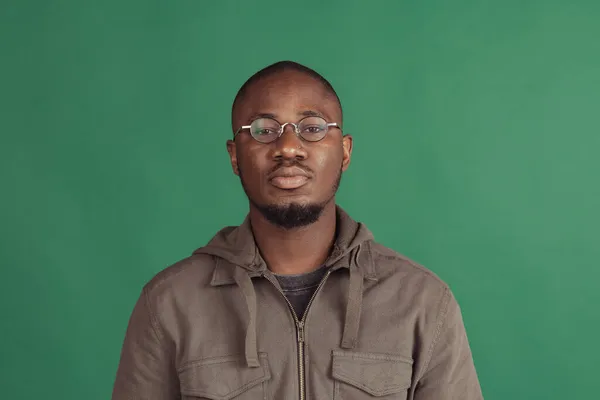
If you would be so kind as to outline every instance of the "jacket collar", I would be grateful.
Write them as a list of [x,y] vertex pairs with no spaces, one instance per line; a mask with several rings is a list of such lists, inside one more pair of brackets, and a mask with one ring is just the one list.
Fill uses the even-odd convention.
[[[218,286],[235,284],[235,266],[243,267],[251,278],[261,276],[269,269],[261,256],[255,243],[248,215],[243,222],[240,226],[224,228],[205,248],[199,249],[194,253],[208,253],[216,256],[216,262],[211,282],[211,286]],[[342,268],[349,268],[353,265],[359,268],[366,279],[373,280],[377,278],[371,250],[371,245],[374,238],[372,234],[364,224],[354,221],[340,206],[336,206],[336,214],[338,227],[336,239],[331,253],[325,262],[325,266],[335,270]]]

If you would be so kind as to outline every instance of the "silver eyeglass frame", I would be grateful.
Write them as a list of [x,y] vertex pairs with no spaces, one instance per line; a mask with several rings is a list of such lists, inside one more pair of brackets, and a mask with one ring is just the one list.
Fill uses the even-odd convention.
[[[272,143],[278,140],[284,132],[287,125],[291,125],[294,129],[294,133],[301,139],[310,143],[315,143],[320,141],[324,139],[329,131],[329,128],[338,128],[342,132],[342,127],[338,123],[334,122],[327,122],[324,118],[310,115],[312,116],[307,116],[298,121],[297,123],[289,122],[282,124],[278,121],[272,118],[265,117],[256,119],[251,122],[253,122],[259,119],[268,119],[272,120],[276,122],[280,125],[277,135],[272,141],[266,142],[262,142],[257,139],[251,134],[250,135],[253,139],[260,143],[267,144]],[[314,117],[320,118],[326,121],[327,130],[323,136],[323,137],[317,140],[313,141],[305,139],[301,134],[298,125],[304,120],[310,118],[316,118]],[[233,140],[243,129],[250,129],[253,125],[243,125],[233,134]]]

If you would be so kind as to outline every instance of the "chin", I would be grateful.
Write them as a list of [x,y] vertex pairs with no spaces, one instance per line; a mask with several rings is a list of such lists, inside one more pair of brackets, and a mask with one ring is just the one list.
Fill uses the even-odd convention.
[[294,201],[279,202],[262,205],[254,203],[254,205],[267,220],[273,224],[283,229],[290,230],[307,226],[317,221],[323,212],[325,205],[313,202],[300,202]]
[[298,190],[290,190],[288,191],[277,191],[277,193],[269,193],[262,197],[260,201],[261,204],[268,204],[280,206],[286,206],[294,204],[301,205],[317,204],[320,202],[305,192],[304,193]]
[[290,197],[282,198],[269,202],[269,204],[282,207],[287,207],[298,206],[302,207],[311,205],[312,204],[319,204],[311,199],[304,196],[299,196],[295,197],[290,195]]

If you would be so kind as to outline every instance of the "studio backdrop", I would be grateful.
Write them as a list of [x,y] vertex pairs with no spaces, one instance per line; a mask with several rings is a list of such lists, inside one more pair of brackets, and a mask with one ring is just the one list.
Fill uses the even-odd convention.
[[418,1],[149,1],[3,0],[0,11],[0,399],[109,399],[129,315],[142,287],[154,274],[205,244],[222,226],[240,224],[247,211],[247,200],[229,165],[225,142],[231,136],[230,105],[239,86],[258,69],[279,60],[295,60],[321,72],[336,88],[344,106],[344,131],[354,137],[354,159],[342,182],[337,202],[355,218],[367,225],[377,240],[431,269],[450,285],[461,305],[485,399],[598,399],[600,316],[600,211],[600,2],[594,0]]

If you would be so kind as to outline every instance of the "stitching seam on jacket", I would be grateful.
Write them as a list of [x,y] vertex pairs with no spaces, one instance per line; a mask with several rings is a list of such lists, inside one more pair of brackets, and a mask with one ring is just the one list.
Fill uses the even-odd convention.
[[421,379],[427,370],[429,364],[431,360],[436,346],[440,338],[442,329],[446,321],[446,319],[450,297],[449,289],[445,286],[444,292],[440,300],[440,307],[436,323],[436,328],[432,342],[428,351],[426,361],[423,366],[418,376],[419,381]]
[[156,316],[152,309],[147,288],[144,288],[143,292],[144,294],[145,305],[148,313],[152,328],[153,331],[157,339],[157,341],[161,341],[163,337],[162,333],[159,332],[160,327],[158,325],[158,321]]

